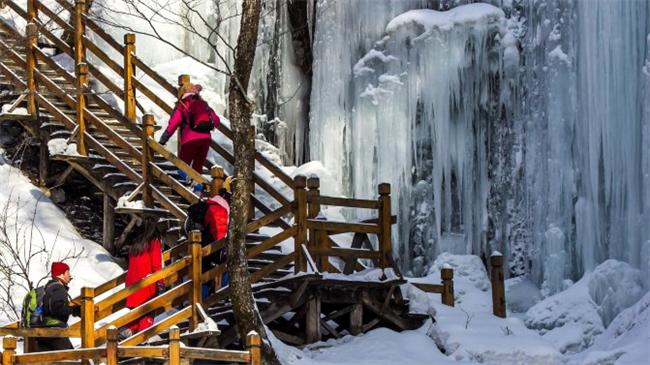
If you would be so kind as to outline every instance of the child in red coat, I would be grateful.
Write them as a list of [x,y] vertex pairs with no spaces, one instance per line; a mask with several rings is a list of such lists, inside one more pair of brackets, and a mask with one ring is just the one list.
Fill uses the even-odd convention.
[[[157,220],[150,218],[145,218],[143,225],[137,231],[130,243],[128,260],[129,265],[125,280],[126,288],[137,283],[144,278],[162,269],[162,248],[161,237],[157,230]],[[151,299],[164,290],[165,284],[163,279],[155,283],[143,288],[126,297],[126,307],[132,309],[137,307]],[[127,325],[128,331],[124,331],[123,337],[129,337],[129,332],[132,334],[139,332],[153,325],[153,315],[146,315],[132,322]]]

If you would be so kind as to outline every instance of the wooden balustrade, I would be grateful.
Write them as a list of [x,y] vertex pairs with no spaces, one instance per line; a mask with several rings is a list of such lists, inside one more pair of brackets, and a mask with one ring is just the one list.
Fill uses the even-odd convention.
[[505,293],[503,269],[503,257],[499,252],[495,252],[490,256],[491,270],[491,282],[492,292],[493,314],[504,319],[506,316],[506,308]]
[[202,282],[201,278],[202,270],[202,241],[201,232],[198,230],[189,231],[189,240],[192,263],[191,266],[191,274],[192,286],[191,295],[189,299],[191,304],[192,312],[190,323],[190,331],[193,331],[197,326],[200,321],[199,313],[197,311],[197,305],[202,305]]
[[202,360],[241,363],[255,365],[261,365],[261,338],[254,330],[246,336],[246,351],[185,347],[181,347],[180,340],[180,329],[175,326],[170,326],[168,346],[132,346],[118,343],[118,330],[114,325],[107,329],[107,343],[105,348],[94,347],[81,349],[33,353],[17,354],[17,342],[15,337],[7,336],[2,339],[3,350],[1,354],[1,365],[34,364],[80,361],[88,362],[89,360],[106,359],[106,365],[117,365],[120,358],[156,358],[166,360],[169,365],[179,365],[185,361]]

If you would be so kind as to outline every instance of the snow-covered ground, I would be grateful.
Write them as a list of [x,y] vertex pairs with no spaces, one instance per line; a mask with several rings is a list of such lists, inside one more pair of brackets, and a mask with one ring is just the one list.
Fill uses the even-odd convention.
[[[8,245],[0,245],[0,256],[10,264],[17,264],[10,253],[12,249],[23,255],[22,263],[28,262],[24,258],[30,253],[35,255],[29,260],[29,279],[35,284],[39,283],[44,284],[49,274],[50,263],[68,257],[65,261],[71,268],[73,279],[70,285],[70,293],[73,297],[78,295],[82,286],[94,287],[118,275],[122,270],[112,259],[109,253],[99,244],[82,238],[60,209],[37,187],[31,184],[30,180],[19,170],[7,164],[1,154],[5,151],[0,150],[0,215],[4,221],[0,223],[6,227],[6,231],[0,231],[0,241],[10,241]],[[13,275],[10,279],[15,285],[11,291],[11,298],[20,305],[25,292],[26,281],[21,277]],[[0,308],[0,323],[16,320],[15,313],[5,306]],[[0,273],[0,285],[6,287],[8,278]]]

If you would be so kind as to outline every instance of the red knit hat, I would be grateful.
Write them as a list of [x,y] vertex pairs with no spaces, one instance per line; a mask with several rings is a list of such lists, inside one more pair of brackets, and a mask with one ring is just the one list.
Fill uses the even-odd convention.
[[63,274],[70,269],[68,265],[66,263],[62,262],[52,262],[51,267],[51,273],[52,277],[56,277]]

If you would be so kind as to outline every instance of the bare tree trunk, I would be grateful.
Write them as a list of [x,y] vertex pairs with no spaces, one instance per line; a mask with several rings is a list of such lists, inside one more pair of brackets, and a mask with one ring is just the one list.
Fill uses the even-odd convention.
[[256,330],[264,340],[262,346],[263,363],[268,364],[281,364],[270,344],[260,314],[257,309],[251,289],[249,272],[245,252],[246,228],[250,204],[250,196],[253,186],[254,152],[254,132],[250,122],[252,107],[246,95],[255,53],[261,5],[260,0],[244,0],[242,6],[241,25],[235,52],[234,67],[229,86],[229,102],[230,118],[233,134],[235,164],[229,233],[229,252],[227,266],[230,278],[230,291],[237,331],[242,340],[249,331]]

